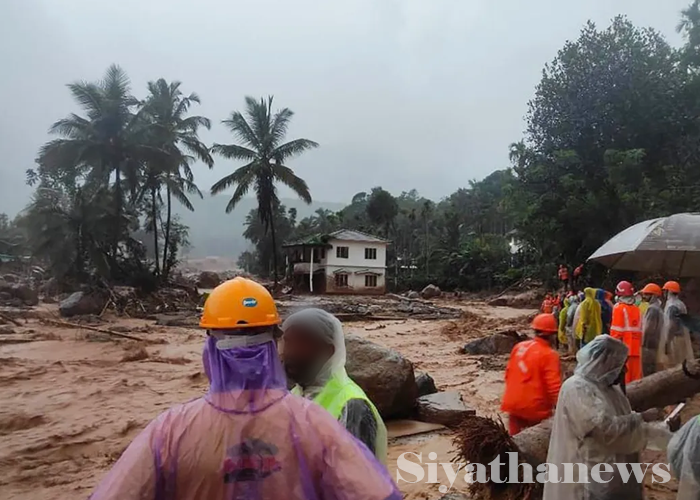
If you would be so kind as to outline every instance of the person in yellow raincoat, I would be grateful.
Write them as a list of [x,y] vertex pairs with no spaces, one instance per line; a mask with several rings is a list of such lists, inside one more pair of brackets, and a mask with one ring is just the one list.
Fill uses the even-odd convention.
[[563,302],[563,309],[559,312],[558,331],[558,340],[560,346],[566,346],[568,345],[566,329],[567,325],[567,320],[568,312],[570,305],[570,298],[566,297]]
[[603,330],[601,304],[595,299],[596,289],[588,287],[584,289],[584,299],[579,306],[580,312],[578,323],[576,325],[576,338],[580,340],[582,345],[585,345],[601,334]]

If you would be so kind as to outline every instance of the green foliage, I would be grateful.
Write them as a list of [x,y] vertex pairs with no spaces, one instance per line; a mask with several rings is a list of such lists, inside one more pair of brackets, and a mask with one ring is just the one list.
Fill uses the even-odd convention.
[[319,146],[309,139],[296,139],[285,143],[286,132],[294,112],[285,108],[272,113],[273,97],[257,101],[251,97],[246,97],[246,114],[236,111],[224,123],[242,144],[214,144],[211,151],[228,159],[240,160],[247,163],[214,184],[211,189],[212,194],[218,194],[235,185],[235,190],[226,208],[228,214],[252,188],[255,192],[258,203],[256,213],[266,235],[269,230],[271,243],[269,250],[272,254],[272,273],[277,283],[278,264],[277,260],[278,250],[276,230],[276,221],[279,210],[285,211],[280,205],[275,183],[281,183],[289,187],[305,202],[310,205],[312,199],[306,182],[295,174],[293,170],[285,165],[287,161]]
[[[178,252],[188,246],[188,230],[172,214],[172,198],[192,210],[188,194],[202,196],[194,181],[191,165],[198,159],[211,167],[213,162],[208,149],[198,138],[199,127],[210,128],[209,119],[187,115],[192,104],[200,102],[196,94],[182,95],[179,82],[167,83],[163,78],[148,84],[149,95],[143,101],[131,95],[129,80],[124,71],[113,64],[100,82],[77,82],[67,86],[82,111],[82,116],[75,114],[54,123],[49,132],[61,136],[42,146],[37,161],[38,168],[27,172],[27,184],[38,186],[32,202],[26,209],[20,225],[26,230],[28,246],[34,256],[47,263],[53,275],[67,281],[84,281],[92,278],[148,286],[168,278],[169,272],[178,261]],[[147,258],[148,248],[134,237],[142,226],[152,235],[151,259]]]

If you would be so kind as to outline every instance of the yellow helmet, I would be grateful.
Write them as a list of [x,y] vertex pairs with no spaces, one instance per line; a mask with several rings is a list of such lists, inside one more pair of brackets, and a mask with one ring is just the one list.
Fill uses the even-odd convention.
[[280,320],[274,300],[266,288],[254,281],[240,277],[236,277],[221,284],[212,291],[205,302],[202,316],[200,322],[200,327],[213,330],[218,329],[234,329],[278,325]]

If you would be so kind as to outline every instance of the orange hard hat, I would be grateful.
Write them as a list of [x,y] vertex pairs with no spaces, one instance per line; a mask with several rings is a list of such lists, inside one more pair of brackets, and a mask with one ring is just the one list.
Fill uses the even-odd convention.
[[679,283],[675,281],[669,281],[664,284],[663,289],[674,293],[678,294],[681,292],[681,288]]
[[558,332],[558,325],[556,319],[553,314],[546,313],[542,313],[537,315],[533,320],[531,326],[532,329],[538,332],[550,334],[554,334]]
[[650,295],[661,296],[662,294],[662,290],[660,286],[654,283],[648,283],[641,291],[641,293],[644,294]]
[[205,302],[202,316],[200,322],[200,327],[207,329],[234,329],[254,327],[271,326],[279,324],[280,320],[274,300],[266,288],[254,281],[240,277],[236,277],[221,284],[212,291]]

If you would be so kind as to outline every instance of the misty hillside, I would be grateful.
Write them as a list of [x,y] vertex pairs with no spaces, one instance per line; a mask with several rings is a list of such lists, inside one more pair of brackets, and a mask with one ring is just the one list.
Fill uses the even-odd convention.
[[[174,210],[181,218],[182,222],[190,227],[190,239],[192,247],[189,253],[189,257],[200,257],[215,256],[235,258],[251,245],[243,236],[245,218],[250,211],[258,206],[254,198],[243,199],[234,211],[229,214],[224,213],[230,196],[209,196],[205,195],[204,199],[190,198],[196,210],[191,213],[175,202]],[[298,199],[288,199],[284,198],[280,201],[287,209],[296,208],[298,212],[297,220],[307,217],[320,208],[336,211],[344,207],[345,203],[329,202],[317,202],[307,205]]]

